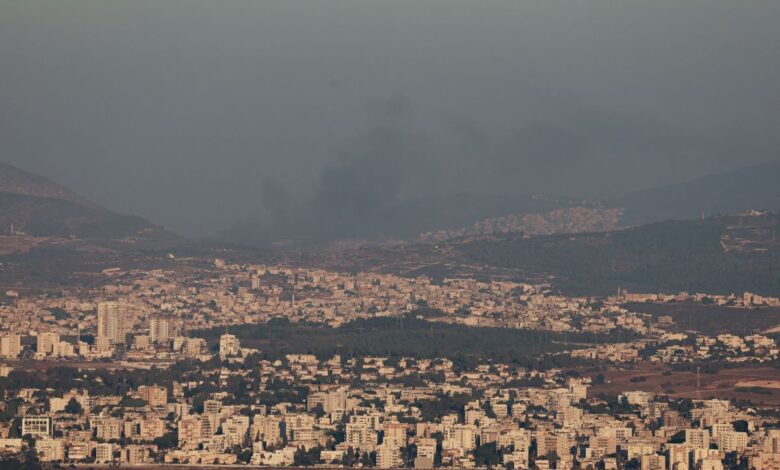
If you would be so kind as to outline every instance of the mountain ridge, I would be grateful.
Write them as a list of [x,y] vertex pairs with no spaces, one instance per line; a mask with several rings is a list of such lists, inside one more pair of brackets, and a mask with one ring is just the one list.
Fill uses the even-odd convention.
[[3,162],[0,162],[0,193],[4,193],[63,200],[95,209],[106,210],[81,196],[75,192],[43,176],[31,173]]
[[611,207],[621,207],[626,210],[622,221],[625,225],[637,225],[672,219],[690,219],[723,214],[733,214],[752,209],[776,211],[780,208],[780,187],[777,183],[780,179],[780,159],[729,171],[698,177],[687,181],[638,190],[604,202]]
[[44,177],[30,173],[5,163],[0,163],[0,233],[39,236],[94,238],[118,238],[135,235],[145,230],[158,228],[142,217],[117,213],[104,208],[82,197],[75,192]]

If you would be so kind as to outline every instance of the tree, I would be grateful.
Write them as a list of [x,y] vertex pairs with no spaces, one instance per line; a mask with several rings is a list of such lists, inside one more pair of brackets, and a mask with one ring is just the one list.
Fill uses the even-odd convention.
[[251,449],[244,449],[239,453],[238,454],[238,460],[245,463],[249,463],[251,460],[253,453]]
[[41,470],[42,467],[34,451],[29,449],[20,455],[6,455],[0,456],[0,470]]
[[178,443],[178,435],[177,431],[171,431],[166,433],[162,436],[154,439],[153,443],[158,446],[159,449],[171,449],[177,447]]
[[479,466],[485,466],[490,467],[501,464],[501,456],[497,450],[497,446],[495,442],[491,442],[484,445],[480,445],[475,452],[475,463]]
[[83,411],[83,409],[79,402],[75,398],[71,398],[64,408],[64,412],[71,414],[76,414],[80,415]]
[[306,451],[304,447],[299,447],[296,451],[294,455],[294,466],[311,466],[316,464],[320,461],[321,448],[317,447],[313,448],[308,451]]
[[148,404],[142,399],[126,396],[120,401],[119,405],[125,407],[142,407]]
[[350,446],[345,454],[343,460],[343,464],[347,467],[352,467],[355,461],[355,453],[354,448]]
[[560,458],[555,450],[551,450],[546,456],[546,459],[550,462],[554,464],[560,460]]
[[314,414],[318,419],[321,418],[326,415],[326,413],[324,409],[322,404],[317,404],[309,411]]

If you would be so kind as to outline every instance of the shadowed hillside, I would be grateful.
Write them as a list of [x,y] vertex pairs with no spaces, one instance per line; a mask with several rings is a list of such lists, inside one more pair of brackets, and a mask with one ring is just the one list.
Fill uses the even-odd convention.
[[777,211],[780,207],[780,160],[741,169],[732,172],[701,177],[690,181],[635,192],[608,202],[610,206],[626,208],[622,222],[626,225],[634,225],[670,219],[687,219],[720,214],[729,214],[753,209]]
[[769,295],[780,295],[780,247],[775,234],[780,227],[780,217],[775,214],[754,214],[683,221],[668,221],[612,232],[571,235],[560,235],[526,238],[516,236],[465,241],[454,246],[458,253],[469,262],[521,270],[525,272],[553,276],[553,285],[570,292],[583,294],[610,293],[621,287],[637,292],[674,291],[684,290],[727,294],[734,292],[751,291]]
[[80,196],[74,192],[44,177],[26,172],[10,165],[0,162],[0,193],[6,193],[19,195],[61,200],[92,208],[98,208],[98,206]]
[[22,233],[35,236],[74,236],[84,238],[116,238],[134,235],[145,229],[154,228],[151,223],[142,218],[115,213],[97,206],[69,190],[45,178],[25,172],[6,164],[0,164],[0,233]]

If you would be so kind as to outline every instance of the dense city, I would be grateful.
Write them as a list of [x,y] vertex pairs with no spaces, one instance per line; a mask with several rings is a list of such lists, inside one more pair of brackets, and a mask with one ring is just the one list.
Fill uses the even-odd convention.
[[[635,312],[632,306],[686,303],[736,309],[778,307],[780,299],[744,293],[739,295],[617,293],[604,299],[568,297],[553,292],[549,285],[463,279],[406,278],[390,274],[366,273],[351,274],[296,267],[230,264],[218,258],[206,269],[105,271],[106,284],[31,294],[8,291],[2,306],[0,448],[4,454],[33,457],[44,464],[153,466],[168,464],[412,468],[665,469],[780,468],[780,418],[773,406],[714,396],[701,389],[702,368],[776,367],[780,351],[772,333],[709,334],[678,326],[672,316]],[[333,333],[360,322],[368,328],[392,328],[375,332],[358,330],[357,336],[376,338],[390,334],[412,335],[410,324],[432,329],[430,338],[453,331],[487,332],[478,341],[501,344],[503,334],[526,334],[540,342],[535,350],[512,349],[510,354],[450,354],[451,350],[380,354],[381,350],[302,341],[274,351],[275,342],[257,343],[254,332],[283,336],[296,327]],[[624,370],[664,367],[663,377],[681,373],[696,377],[696,386],[684,394],[667,384],[643,391],[644,376],[635,374],[624,389],[617,389],[608,365]],[[780,387],[770,376],[742,380],[738,389],[755,392]],[[324,343],[349,340],[328,336]]]

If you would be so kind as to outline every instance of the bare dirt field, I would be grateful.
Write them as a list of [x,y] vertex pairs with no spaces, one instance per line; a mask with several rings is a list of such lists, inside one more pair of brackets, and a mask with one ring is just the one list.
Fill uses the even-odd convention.
[[593,386],[590,391],[594,396],[600,393],[617,394],[625,391],[640,390],[666,395],[672,397],[696,399],[699,394],[702,399],[714,398],[736,400],[744,400],[759,406],[780,406],[780,369],[753,366],[720,370],[715,373],[699,373],[700,393],[697,395],[697,375],[695,371],[674,371],[660,366],[642,365],[632,369],[611,369],[603,372],[607,383]]

